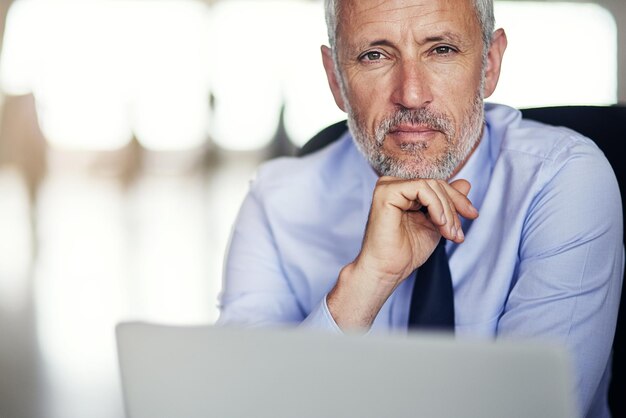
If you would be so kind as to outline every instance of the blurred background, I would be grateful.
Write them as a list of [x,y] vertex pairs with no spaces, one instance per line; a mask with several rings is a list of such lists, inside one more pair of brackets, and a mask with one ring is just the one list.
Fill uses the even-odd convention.
[[[333,103],[321,64],[319,46],[327,41],[321,0],[0,0],[0,418],[123,418],[123,411],[113,326],[121,320],[142,320],[176,324],[211,324],[217,319],[223,255],[233,220],[256,167],[265,159],[294,154],[305,141],[324,127],[346,117]],[[601,5],[582,2],[496,2],[497,25],[507,29],[509,41],[500,84],[491,101],[522,107],[568,104],[609,104],[626,101],[625,76],[626,15],[622,0],[605,0]]]

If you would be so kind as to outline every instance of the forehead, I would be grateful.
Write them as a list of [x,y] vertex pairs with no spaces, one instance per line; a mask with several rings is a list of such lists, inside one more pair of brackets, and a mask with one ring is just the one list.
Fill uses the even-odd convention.
[[338,37],[352,42],[374,38],[385,38],[404,37],[408,31],[419,37],[435,36],[439,33],[453,33],[460,37],[469,38],[480,35],[480,27],[473,4],[473,0],[342,0],[338,18]]

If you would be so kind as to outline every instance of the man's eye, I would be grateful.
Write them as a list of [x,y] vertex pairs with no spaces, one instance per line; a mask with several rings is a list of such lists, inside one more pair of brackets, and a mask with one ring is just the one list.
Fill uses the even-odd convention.
[[447,55],[454,52],[454,49],[448,46],[439,46],[434,49],[435,54],[440,55]]
[[362,60],[369,61],[375,61],[379,60],[383,57],[382,53],[375,51],[370,51],[372,52],[368,52],[362,56]]

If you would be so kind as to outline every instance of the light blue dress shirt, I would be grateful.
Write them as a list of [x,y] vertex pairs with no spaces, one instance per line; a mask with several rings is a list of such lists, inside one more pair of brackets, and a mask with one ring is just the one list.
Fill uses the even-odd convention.
[[[454,289],[456,336],[545,338],[564,343],[572,355],[576,376],[576,388],[580,408],[587,416],[609,417],[606,401],[611,349],[622,283],[624,260],[621,200],[615,176],[605,156],[592,141],[566,128],[553,127],[522,119],[519,111],[506,106],[486,103],[486,127],[481,143],[457,176],[473,184],[468,196],[481,215],[474,221],[464,220],[465,241],[461,244],[446,242]],[[340,331],[327,309],[325,296],[334,285],[342,267],[351,262],[359,252],[377,177],[348,135],[320,151],[301,158],[283,157],[263,164],[258,170],[233,228],[225,263],[224,287],[220,297],[221,313],[217,323],[260,326],[289,324]],[[414,276],[397,287],[376,318],[370,333],[405,331]]]

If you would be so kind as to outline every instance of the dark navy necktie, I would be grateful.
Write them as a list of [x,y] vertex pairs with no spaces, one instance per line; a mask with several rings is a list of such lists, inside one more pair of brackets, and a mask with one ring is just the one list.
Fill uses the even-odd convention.
[[408,326],[411,331],[420,329],[454,331],[454,303],[452,281],[445,249],[445,239],[442,238],[432,254],[422,266],[417,269],[414,288],[412,294],[408,322]]

